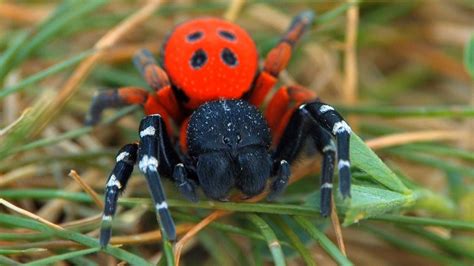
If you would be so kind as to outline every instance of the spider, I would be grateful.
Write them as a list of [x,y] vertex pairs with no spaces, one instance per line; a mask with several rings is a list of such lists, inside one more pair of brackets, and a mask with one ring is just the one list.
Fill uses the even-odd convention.
[[[162,64],[158,64],[148,50],[140,50],[134,58],[133,62],[154,92],[136,87],[126,87],[103,91],[94,97],[85,123],[93,125],[100,121],[101,115],[105,109],[132,105],[142,105],[146,114],[139,126],[139,142],[123,146],[117,154],[115,167],[108,178],[105,191],[105,203],[100,234],[100,243],[103,248],[108,244],[111,236],[111,224],[116,208],[119,194],[124,190],[138,159],[138,167],[145,177],[156,209],[157,218],[164,238],[172,241],[176,240],[175,226],[169,211],[160,176],[170,177],[184,197],[191,201],[198,201],[196,192],[198,184],[207,197],[216,200],[225,201],[231,189],[235,187],[248,198],[261,193],[270,179],[269,198],[273,198],[284,190],[290,178],[290,166],[295,160],[307,139],[312,139],[316,148],[323,156],[321,182],[321,215],[328,216],[331,211],[332,178],[337,154],[340,181],[339,188],[343,197],[350,197],[350,182],[349,141],[351,129],[334,108],[320,101],[312,91],[300,86],[284,86],[278,89],[269,102],[263,114],[260,110],[265,98],[276,83],[280,72],[287,66],[294,46],[315,20],[313,11],[304,11],[294,18],[279,42],[268,54],[261,69],[258,65],[258,53],[254,42],[246,31],[237,25],[217,18],[198,18],[178,25],[171,32],[162,47]],[[175,133],[173,125],[180,128]]]

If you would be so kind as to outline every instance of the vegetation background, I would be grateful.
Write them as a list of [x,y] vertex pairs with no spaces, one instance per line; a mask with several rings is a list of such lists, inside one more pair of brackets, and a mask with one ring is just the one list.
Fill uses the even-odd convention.
[[[473,139],[474,93],[474,3],[470,0],[436,1],[242,1],[148,1],[64,0],[60,1],[0,1],[0,209],[0,264],[59,265],[114,265],[123,261],[135,265],[163,263],[186,265],[331,265],[335,264],[382,265],[472,265],[474,261],[474,143]],[[182,199],[169,182],[165,182],[172,212],[176,220],[180,239],[173,250],[170,243],[162,243],[144,180],[136,170],[122,198],[114,223],[112,246],[100,252],[97,239],[100,222],[103,187],[119,147],[136,139],[138,122],[143,113],[136,108],[127,108],[114,112],[107,112],[103,122],[94,128],[84,126],[83,121],[92,96],[99,89],[132,85],[147,87],[130,62],[134,52],[145,46],[160,58],[160,46],[170,29],[177,23],[197,16],[217,16],[233,20],[244,27],[254,38],[262,57],[276,44],[293,16],[306,9],[314,10],[318,15],[314,26],[298,45],[287,71],[281,75],[281,84],[300,83],[317,92],[325,101],[335,105],[346,116],[357,135],[352,138],[353,183],[352,200],[344,201],[335,195],[342,232],[336,216],[326,219],[319,216],[319,161],[312,156],[301,160],[294,168],[294,183],[276,203],[211,202],[204,199],[198,204],[191,204]],[[382,161],[368,147],[373,148]]]

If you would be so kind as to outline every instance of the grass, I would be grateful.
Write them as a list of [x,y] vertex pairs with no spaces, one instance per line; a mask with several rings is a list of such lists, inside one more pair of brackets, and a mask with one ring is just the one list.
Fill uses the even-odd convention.
[[[116,264],[123,261],[133,265],[195,265],[197,260],[204,265],[257,265],[272,263],[278,265],[321,265],[332,262],[342,265],[442,264],[469,265],[474,263],[473,235],[474,229],[474,178],[472,137],[474,60],[474,35],[469,28],[474,22],[470,14],[474,11],[467,1],[394,3],[306,1],[192,1],[187,4],[154,2],[57,0],[49,3],[5,1],[0,3],[0,195],[3,204],[0,219],[0,265],[45,265],[63,262],[84,265]],[[133,53],[141,47],[147,47],[159,58],[159,47],[171,27],[184,19],[200,16],[226,16],[245,27],[255,39],[262,57],[275,45],[288,20],[303,9],[312,9],[318,14],[315,25],[297,46],[287,71],[281,75],[281,84],[300,83],[317,92],[324,101],[335,105],[348,119],[355,132],[351,138],[352,198],[344,200],[336,193],[335,200],[338,215],[344,226],[341,233],[332,228],[331,220],[319,216],[319,161],[307,157],[293,167],[292,186],[275,202],[266,202],[260,197],[247,202],[213,202],[202,197],[199,203],[190,203],[182,199],[172,184],[165,182],[170,208],[177,225],[179,243],[162,242],[144,180],[136,172],[119,202],[120,208],[114,220],[112,245],[101,251],[97,239],[101,211],[93,199],[68,174],[72,168],[79,173],[83,181],[99,194],[103,193],[105,181],[113,165],[114,154],[121,145],[135,140],[141,111],[133,107],[106,113],[102,123],[95,127],[82,126],[93,93],[102,88],[145,84],[131,64]]]

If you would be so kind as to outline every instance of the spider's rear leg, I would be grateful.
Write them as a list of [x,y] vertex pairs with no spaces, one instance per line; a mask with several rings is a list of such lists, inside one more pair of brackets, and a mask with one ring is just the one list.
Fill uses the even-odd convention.
[[93,99],[86,118],[85,125],[94,125],[101,121],[102,114],[105,109],[112,108],[116,108],[123,107],[129,105],[144,105],[147,101],[149,95],[147,91],[141,88],[135,87],[122,87],[124,88],[113,89],[102,91],[96,94]]
[[260,106],[269,92],[276,83],[280,72],[284,70],[290,61],[294,47],[304,34],[304,33],[308,31],[314,21],[315,15],[310,9],[302,12],[294,17],[288,28],[278,43],[266,56],[263,69],[257,76],[253,90],[248,96],[248,101],[257,106]]
[[116,164],[108,179],[105,194],[105,202],[100,233],[100,243],[101,247],[105,247],[109,242],[111,235],[111,223],[116,210],[118,197],[120,193],[124,190],[131,174],[137,157],[138,144],[128,144],[121,148],[116,157]]

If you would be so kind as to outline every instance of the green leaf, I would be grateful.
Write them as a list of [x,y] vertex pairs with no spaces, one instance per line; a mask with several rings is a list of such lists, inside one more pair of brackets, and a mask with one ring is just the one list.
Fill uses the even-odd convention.
[[[346,226],[357,222],[360,220],[394,211],[414,205],[416,199],[415,194],[403,194],[385,189],[367,186],[352,185],[351,190],[352,197],[349,204],[344,200],[338,197],[336,199],[337,208],[340,212],[345,214],[344,226]],[[320,192],[315,192],[308,197],[306,201],[306,205],[311,206],[317,210],[319,207]]]
[[[360,169],[367,173],[373,180],[383,185],[389,189],[393,191],[405,194],[410,194],[411,192],[402,182],[396,175],[393,171],[389,169],[375,153],[366,145],[362,139],[355,134],[352,134],[351,141],[351,149],[350,153],[352,166]],[[355,198],[355,195],[352,196]]]
[[473,34],[466,45],[464,55],[464,64],[468,72],[472,79],[474,79],[474,34]]
[[[355,185],[352,188],[352,198],[350,206],[345,212],[344,225],[349,225],[365,218],[376,216],[386,213],[391,212],[414,205],[416,198],[414,194],[403,194],[384,189],[372,187]],[[337,205],[341,204],[341,208],[345,208],[340,200],[336,200]]]

